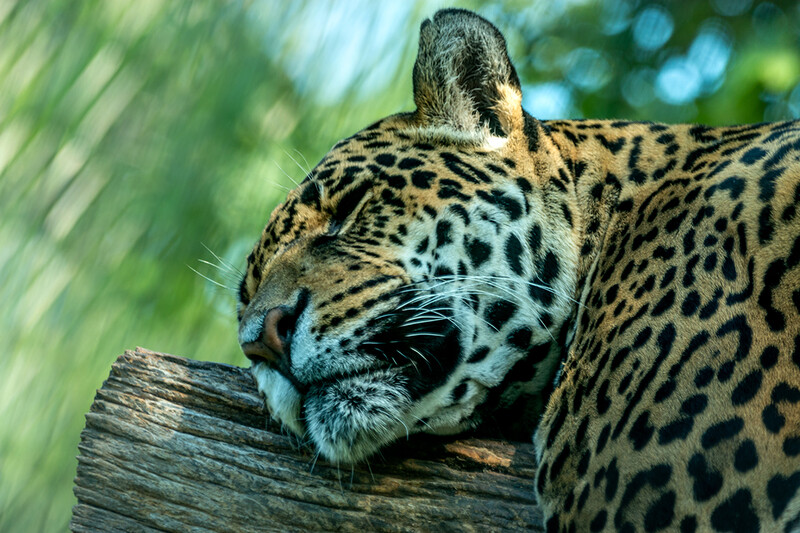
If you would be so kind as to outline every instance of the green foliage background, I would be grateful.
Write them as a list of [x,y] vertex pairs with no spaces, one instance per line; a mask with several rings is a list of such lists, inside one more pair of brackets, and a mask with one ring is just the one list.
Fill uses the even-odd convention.
[[[233,293],[219,285],[236,286],[238,276],[207,263],[240,266],[272,208],[335,141],[388,114],[412,108],[410,74],[420,22],[444,2],[299,1],[259,0],[221,3],[212,1],[0,0],[0,479],[0,531],[64,531],[74,500],[71,489],[82,419],[117,354],[137,345],[198,358],[245,365],[236,343]],[[800,10],[797,3],[748,0],[647,1],[643,0],[508,0],[492,2],[457,1],[452,4],[478,10],[504,30],[524,85],[528,110],[541,117],[608,117],[721,124],[793,118],[800,115]]]

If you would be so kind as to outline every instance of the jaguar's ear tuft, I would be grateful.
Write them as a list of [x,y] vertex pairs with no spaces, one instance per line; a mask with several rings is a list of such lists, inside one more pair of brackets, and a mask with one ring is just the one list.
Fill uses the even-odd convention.
[[424,21],[421,27],[419,50],[413,73],[414,100],[417,106],[417,120],[421,126],[450,129],[457,135],[472,134],[487,129],[491,135],[505,137],[514,129],[523,127],[520,82],[515,70],[509,59],[504,37],[495,26],[475,13],[460,9],[445,9],[437,12],[432,19]]

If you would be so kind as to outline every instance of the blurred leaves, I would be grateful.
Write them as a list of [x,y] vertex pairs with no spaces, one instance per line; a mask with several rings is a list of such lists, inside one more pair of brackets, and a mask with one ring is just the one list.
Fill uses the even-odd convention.
[[504,28],[525,87],[524,102],[534,116],[546,118],[565,117],[611,117],[672,122],[700,122],[720,125],[765,120],[783,120],[798,117],[791,95],[798,85],[800,5],[795,2],[752,2],[748,0],[681,2],[676,1],[649,2],[638,0],[602,1],[565,0],[546,7],[523,7],[522,3],[508,2],[495,21]]
[[[222,3],[209,1],[0,0],[0,300],[0,350],[0,532],[65,530],[74,499],[70,491],[83,416],[116,355],[136,344],[197,358],[245,364],[236,344],[233,292],[240,267],[272,208],[337,140],[388,114],[413,108],[410,77],[419,23],[444,2],[299,1],[255,0]],[[800,116],[800,9],[796,2],[593,0],[463,0],[456,5],[477,10],[503,29],[524,86],[524,104],[537,118],[604,117],[725,124],[790,118]]]
[[[70,490],[79,432],[93,395],[117,354],[137,344],[200,358],[244,364],[237,343],[233,292],[218,286],[236,287],[242,262],[269,213],[295,179],[299,181],[335,140],[383,114],[399,111],[405,91],[377,106],[345,113],[300,97],[299,73],[286,70],[285,51],[272,46],[296,35],[290,22],[303,18],[302,6],[271,2],[252,4],[204,2],[24,2],[0,4],[0,277],[2,340],[0,366],[0,531],[39,531],[64,529],[74,500]],[[214,284],[193,273],[192,268],[213,280]],[[396,53],[406,56],[404,47],[393,47]],[[308,68],[313,70],[313,46]],[[399,57],[390,67],[400,69]]]

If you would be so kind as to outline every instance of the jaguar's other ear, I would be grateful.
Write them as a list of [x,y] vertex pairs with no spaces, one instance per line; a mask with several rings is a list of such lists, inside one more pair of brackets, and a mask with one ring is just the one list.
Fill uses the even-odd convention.
[[432,20],[425,20],[421,25],[419,50],[413,73],[414,100],[417,106],[417,120],[421,126],[453,130],[457,134],[476,134],[487,128],[492,135],[504,137],[523,126],[520,83],[515,70],[509,59],[504,38],[497,28],[477,14],[461,9],[447,9],[436,12]]

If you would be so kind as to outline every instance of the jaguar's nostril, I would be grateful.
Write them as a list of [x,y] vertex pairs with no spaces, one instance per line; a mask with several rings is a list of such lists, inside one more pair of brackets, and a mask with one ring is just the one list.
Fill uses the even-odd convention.
[[289,343],[295,326],[295,318],[293,314],[286,313],[278,319],[276,326],[278,338],[284,343]]
[[295,316],[287,306],[280,306],[270,309],[267,313],[264,319],[264,325],[262,337],[262,342],[269,348],[278,354],[284,354],[287,350],[295,324]]
[[277,364],[288,355],[289,346],[294,333],[298,317],[302,314],[309,302],[310,298],[307,290],[302,290],[294,307],[283,305],[274,307],[259,317],[255,316],[249,321],[244,322],[239,335],[240,344],[246,356],[254,362],[265,361],[270,364]]
[[242,348],[246,356],[254,362],[264,361],[271,364],[275,364],[286,354],[295,322],[294,316],[286,305],[270,309],[264,316],[259,337],[253,341],[242,344]]

